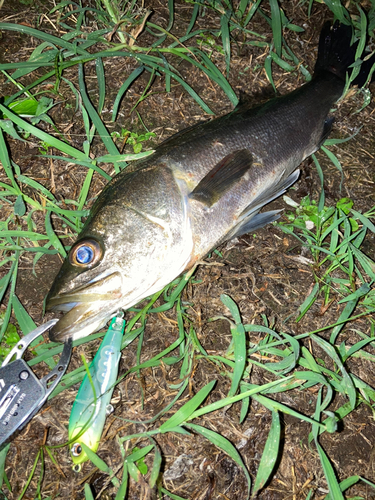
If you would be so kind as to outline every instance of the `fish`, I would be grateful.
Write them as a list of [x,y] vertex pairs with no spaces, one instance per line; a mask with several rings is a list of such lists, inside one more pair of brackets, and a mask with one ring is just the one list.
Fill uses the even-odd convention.
[[[114,312],[120,309],[125,310],[162,289],[177,277],[191,268],[217,246],[231,239],[253,231],[278,218],[278,211],[259,212],[264,206],[284,193],[298,179],[300,163],[320,148],[331,131],[333,120],[328,113],[343,92],[348,68],[355,60],[358,43],[351,45],[352,27],[328,22],[322,27],[313,79],[294,91],[252,108],[242,100],[236,108],[228,114],[181,131],[159,145],[151,155],[119,173],[107,185],[97,199],[85,224],[55,280],[46,300],[46,310],[65,313],[50,332],[50,340],[57,342],[85,337],[103,327]],[[363,86],[374,61],[370,61],[352,83]]]
[[83,463],[89,459],[82,445],[86,445],[91,451],[96,452],[100,442],[106,418],[111,409],[110,403],[117,377],[121,351],[122,340],[126,322],[123,318],[123,314],[119,313],[113,319],[89,368],[90,376],[86,373],[79,389],[70,414],[68,432],[73,469],[76,473],[80,471]]

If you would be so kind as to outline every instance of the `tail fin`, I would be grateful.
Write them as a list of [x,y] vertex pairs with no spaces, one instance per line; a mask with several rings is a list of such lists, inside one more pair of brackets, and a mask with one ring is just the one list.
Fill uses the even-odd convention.
[[[351,45],[352,33],[352,27],[347,25],[341,24],[337,21],[332,25],[329,20],[323,27],[320,36],[318,51],[318,56],[314,72],[314,76],[322,72],[327,71],[333,73],[341,79],[345,81],[347,72],[352,72],[350,67],[355,61],[358,41]],[[375,62],[375,54],[362,64],[360,72],[352,83],[354,85],[363,86]],[[365,53],[360,56],[364,57]]]

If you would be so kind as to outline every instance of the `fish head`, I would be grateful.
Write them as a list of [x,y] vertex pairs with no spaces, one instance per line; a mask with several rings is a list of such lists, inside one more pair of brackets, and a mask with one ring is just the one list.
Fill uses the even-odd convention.
[[46,299],[46,311],[63,312],[63,316],[50,331],[50,340],[57,342],[65,342],[68,338],[79,339],[101,329],[120,308],[125,310],[161,289],[183,271],[183,264],[175,271],[171,262],[174,249],[172,240],[179,241],[179,236],[170,227],[169,222],[164,220],[162,215],[153,216],[125,202],[113,188],[109,196],[106,191],[101,195],[81,233],[71,249],[58,274]]
[[97,210],[87,222],[77,240],[73,245],[56,278],[46,299],[46,311],[66,313],[50,331],[50,340],[63,343],[68,338],[78,339],[102,328],[110,318],[121,306],[123,295],[123,281],[122,262],[117,256],[123,252],[123,241],[117,237],[119,229],[118,218],[105,224],[105,213],[101,210]]

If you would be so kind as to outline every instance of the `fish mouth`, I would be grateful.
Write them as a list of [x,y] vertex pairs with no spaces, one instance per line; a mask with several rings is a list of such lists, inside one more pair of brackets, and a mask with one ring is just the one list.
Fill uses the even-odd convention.
[[112,314],[120,308],[122,278],[119,272],[115,272],[110,275],[71,291],[47,297],[46,306],[46,311],[59,312],[65,312],[64,316],[56,323],[49,333],[50,340],[54,342],[64,342],[70,338],[74,340],[84,337],[98,330],[104,326],[110,318]]

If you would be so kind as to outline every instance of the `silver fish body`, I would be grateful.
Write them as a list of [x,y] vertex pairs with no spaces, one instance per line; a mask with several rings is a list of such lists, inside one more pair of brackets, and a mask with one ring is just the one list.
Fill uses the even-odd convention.
[[51,340],[62,341],[69,337],[78,338],[88,335],[101,327],[116,310],[128,308],[162,288],[221,243],[259,227],[277,218],[275,212],[258,213],[263,206],[284,192],[298,177],[298,167],[303,160],[317,150],[329,132],[332,121],[327,119],[331,106],[341,96],[345,83],[343,77],[325,69],[323,61],[319,73],[308,83],[289,94],[252,109],[242,102],[232,113],[180,132],[159,146],[153,155],[117,175],[106,187],[98,198],[82,231],[61,269],[47,298],[47,309],[67,312],[50,333]]

